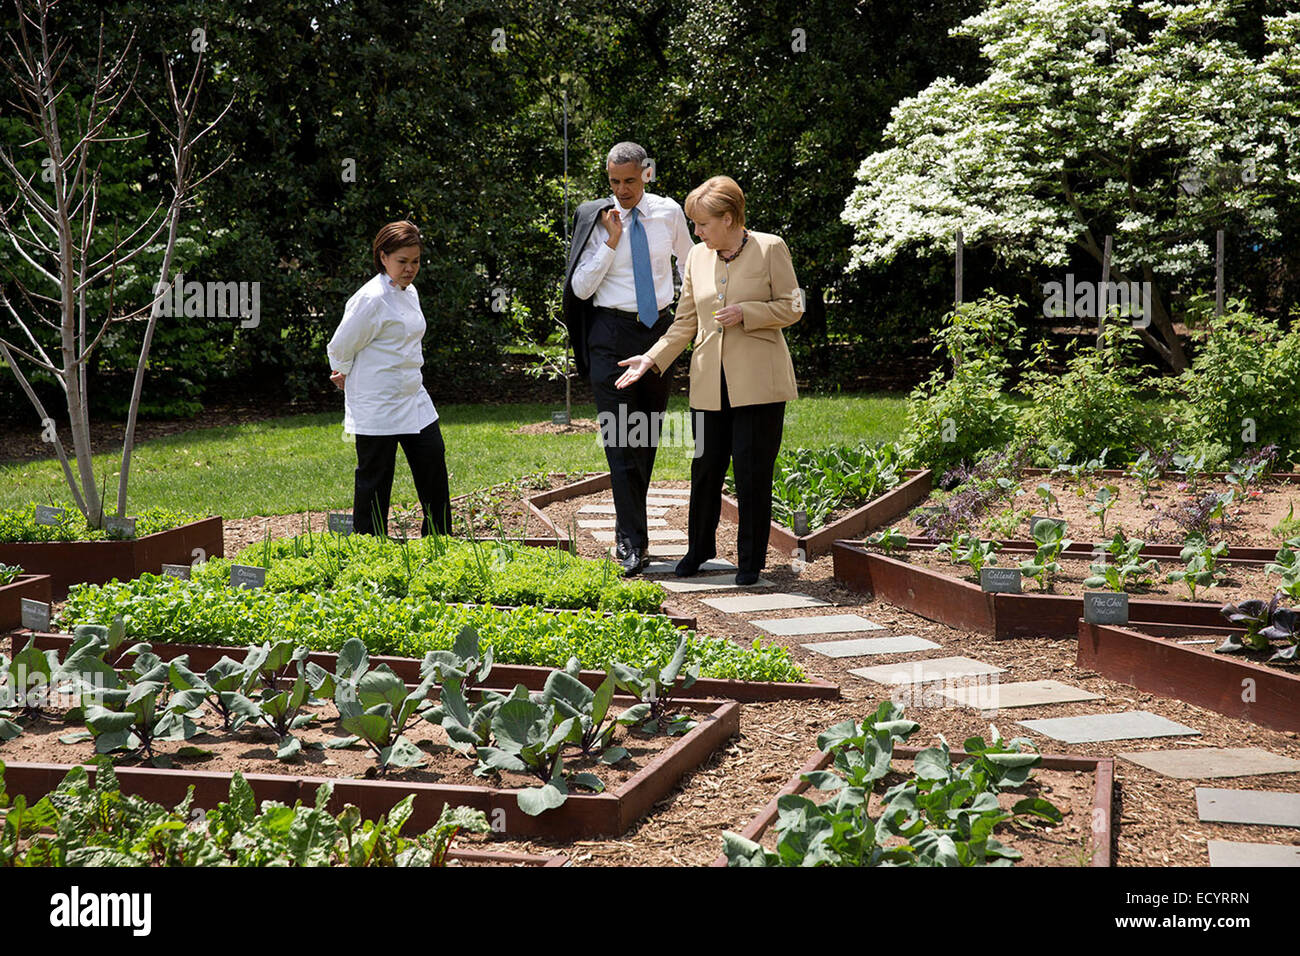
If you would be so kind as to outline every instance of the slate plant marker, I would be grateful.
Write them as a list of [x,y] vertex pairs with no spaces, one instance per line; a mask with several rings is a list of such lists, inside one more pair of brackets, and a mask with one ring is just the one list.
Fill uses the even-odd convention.
[[1107,625],[1126,625],[1129,621],[1129,597],[1127,593],[1115,592],[1085,592],[1084,597],[1084,619],[1089,623]]
[[353,533],[353,515],[350,513],[329,513],[327,521],[328,532],[344,535],[349,535]]
[[254,566],[232,565],[230,569],[230,586],[235,588],[256,589],[265,586],[267,568]]
[[1022,594],[1022,574],[1018,568],[985,567],[980,570],[980,582],[982,590],[988,592]]
[[191,579],[191,566],[182,564],[162,564],[161,569],[163,576],[187,580]]
[[136,518],[132,517],[124,518],[104,517],[104,530],[112,537],[122,539],[132,539],[136,537]]
[[808,534],[809,530],[809,525],[807,512],[803,510],[797,510],[793,512],[792,523],[793,521],[792,530],[796,535],[801,536]]
[[51,607],[49,603],[23,598],[21,602],[21,616],[22,626],[36,632],[48,632],[50,628]]
[[66,513],[66,509],[62,508],[42,505],[36,505],[35,510],[35,523],[39,526],[53,526],[59,524]]
[[566,425],[570,424],[570,419],[568,413],[563,411],[554,411],[552,414],[552,424],[557,425]]

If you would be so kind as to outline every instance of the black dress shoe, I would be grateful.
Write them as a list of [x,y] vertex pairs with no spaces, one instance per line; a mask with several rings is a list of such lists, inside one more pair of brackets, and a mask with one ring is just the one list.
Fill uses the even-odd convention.
[[677,564],[674,572],[677,577],[690,577],[695,575],[699,572],[700,563],[686,557],[683,557]]
[[637,574],[647,566],[650,562],[649,556],[637,549],[630,549],[625,558],[620,562],[626,576],[632,576]]
[[759,572],[753,571],[738,571],[735,578],[735,584],[738,586],[746,586],[755,584],[759,579]]
[[619,539],[616,545],[615,552],[615,559],[621,562],[627,558],[629,550],[625,540]]

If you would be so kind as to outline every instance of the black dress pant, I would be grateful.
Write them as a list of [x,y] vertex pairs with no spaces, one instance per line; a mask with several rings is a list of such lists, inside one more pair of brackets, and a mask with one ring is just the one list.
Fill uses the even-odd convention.
[[781,443],[785,402],[731,407],[728,396],[725,374],[721,375],[721,411],[692,410],[691,416],[697,455],[692,462],[686,564],[699,564],[716,557],[716,533],[720,518],[722,489],[729,464],[733,464],[739,516],[737,546],[739,572],[761,572],[765,564],[770,531],[772,482],[775,462]]
[[354,485],[353,528],[355,533],[386,535],[397,447],[399,443],[410,467],[417,495],[423,510],[422,537],[434,530],[445,535],[451,532],[451,513],[448,474],[445,459],[445,446],[437,420],[418,433],[376,436],[356,435],[358,461]]
[[588,340],[591,382],[601,427],[601,436],[610,470],[616,517],[615,539],[624,549],[644,552],[648,547],[646,499],[657,450],[659,429],[673,377],[671,367],[663,376],[650,369],[634,384],[620,391],[614,384],[627,369],[617,366],[619,361],[647,352],[672,324],[673,314],[665,308],[654,326],[649,328],[632,314],[596,308]]

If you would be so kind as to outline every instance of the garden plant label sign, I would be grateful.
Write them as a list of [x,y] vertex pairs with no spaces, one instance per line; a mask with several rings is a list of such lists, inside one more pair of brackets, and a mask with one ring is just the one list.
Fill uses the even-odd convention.
[[161,569],[164,576],[187,580],[191,579],[191,566],[183,564],[162,564]]
[[104,530],[112,536],[120,538],[136,538],[136,518],[132,517],[124,518],[104,517]]
[[1090,592],[1084,593],[1084,618],[1088,623],[1099,624],[1123,625],[1129,622],[1128,594],[1120,592]]
[[330,513],[328,516],[328,530],[332,533],[336,533],[345,535],[349,535],[353,533],[353,515],[349,513]]
[[1022,575],[1018,568],[985,567],[980,570],[980,580],[981,588],[987,592],[1010,593],[1017,594],[1021,593]]
[[267,569],[262,567],[237,565],[232,565],[230,569],[230,586],[235,588],[252,589],[260,588],[265,585]]
[[21,602],[21,618],[22,626],[33,631],[42,632],[47,632],[50,628],[51,607],[49,603],[23,598]]
[[567,425],[571,423],[567,412],[559,411],[552,412],[552,423],[556,425]]
[[54,507],[42,505],[36,505],[35,510],[35,524],[40,525],[51,526],[59,524],[66,513],[66,509],[58,507]]
[[796,535],[806,535],[809,530],[809,524],[807,512],[803,510],[797,510],[793,512],[793,519],[792,529]]

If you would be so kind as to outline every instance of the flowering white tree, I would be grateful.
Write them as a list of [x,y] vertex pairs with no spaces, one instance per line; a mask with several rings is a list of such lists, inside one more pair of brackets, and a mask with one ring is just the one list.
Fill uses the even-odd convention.
[[[945,77],[895,107],[885,138],[896,145],[865,158],[841,218],[856,232],[849,270],[889,261],[902,249],[949,254],[959,227],[967,245],[988,244],[1005,262],[1030,267],[1061,267],[1080,249],[1102,261],[1104,235],[1114,235],[1111,280],[1149,282],[1154,295],[1150,326],[1139,333],[1175,371],[1188,365],[1164,297],[1176,281],[1212,271],[1214,230],[1233,227],[1275,239],[1279,212],[1300,193],[1300,56],[1300,14],[1291,13],[1243,24],[1246,8],[1229,0],[1131,4],[1123,0],[992,0],[985,11],[964,21],[953,33],[976,38],[990,66],[983,82],[967,87]],[[1267,49],[1256,59],[1236,41],[1253,27],[1261,29]]]

